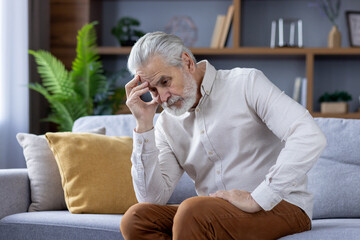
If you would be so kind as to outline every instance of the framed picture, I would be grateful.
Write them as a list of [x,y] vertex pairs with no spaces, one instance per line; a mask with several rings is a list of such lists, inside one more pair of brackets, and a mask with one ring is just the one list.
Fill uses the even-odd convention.
[[360,47],[360,11],[347,11],[346,14],[349,37],[350,45],[352,47]]

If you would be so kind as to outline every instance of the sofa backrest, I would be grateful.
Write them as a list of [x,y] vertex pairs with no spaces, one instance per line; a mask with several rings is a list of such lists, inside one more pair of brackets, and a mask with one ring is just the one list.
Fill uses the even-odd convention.
[[[106,135],[111,136],[133,136],[133,131],[136,126],[136,122],[134,117],[130,114],[125,114],[123,115],[114,115],[92,116],[88,116],[77,119],[74,124],[73,128],[73,132],[88,132],[89,130],[96,129],[100,127],[106,127]],[[196,196],[195,187],[194,183],[186,173],[185,173],[180,180],[168,202],[168,204],[177,204],[190,197]],[[159,114],[156,114],[154,120],[154,125],[159,115]]]
[[[360,217],[360,188],[358,184],[360,181],[360,120],[348,119],[322,118],[316,118],[315,120],[326,136],[328,144],[324,151],[315,165],[309,172],[309,179],[308,183],[309,191],[314,194],[314,206],[313,219],[324,218]],[[136,124],[133,115],[112,115],[110,116],[91,116],[78,119],[75,123],[73,129],[74,132],[83,132],[103,126],[107,128],[107,135],[114,136],[131,136]],[[194,184],[187,174],[184,174],[169,201],[169,204],[179,203],[185,199],[192,196],[196,196]],[[155,122],[158,116],[156,115],[154,121]]]
[[315,120],[327,138],[327,146],[313,168],[309,171],[309,177],[308,188],[314,195],[314,204],[313,219],[324,218],[343,218],[360,217],[360,125],[360,119],[355,119],[316,118]]

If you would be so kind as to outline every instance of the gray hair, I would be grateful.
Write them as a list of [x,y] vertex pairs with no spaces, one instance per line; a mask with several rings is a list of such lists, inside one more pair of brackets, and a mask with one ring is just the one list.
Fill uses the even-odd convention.
[[129,56],[127,65],[130,72],[135,75],[137,69],[145,65],[150,58],[156,55],[161,56],[165,62],[171,66],[182,67],[182,60],[181,56],[183,52],[187,52],[192,59],[196,64],[195,58],[190,50],[186,47],[184,45],[183,41],[178,37],[174,35],[161,32],[154,32],[152,33],[148,33],[142,37],[136,42],[131,51]]

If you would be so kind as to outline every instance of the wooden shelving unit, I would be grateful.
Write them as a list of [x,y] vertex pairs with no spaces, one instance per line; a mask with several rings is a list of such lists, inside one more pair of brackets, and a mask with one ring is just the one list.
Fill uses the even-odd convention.
[[357,112],[353,113],[339,114],[326,114],[317,112],[313,112],[312,115],[313,117],[317,117],[332,118],[339,118],[356,119],[360,119],[360,112],[356,113]]
[[[311,114],[315,117],[349,118],[360,119],[360,113],[334,114],[324,114],[317,112],[313,112],[313,96],[314,74],[314,60],[316,56],[333,56],[360,55],[360,48],[337,48],[333,49],[327,48],[268,48],[246,47],[236,47],[232,48],[215,49],[211,48],[194,48],[190,50],[196,55],[207,55],[214,56],[218,55],[222,56],[227,55],[238,56],[245,55],[254,55],[287,56],[300,56],[305,58],[307,85],[307,108]],[[131,52],[131,47],[99,47],[98,50],[101,55],[127,55]]]
[[[221,49],[207,48],[191,48],[192,52],[197,55],[303,55],[305,56],[309,54],[312,55],[360,55],[360,48],[338,48],[334,49],[326,48],[284,48],[248,47],[238,47],[234,48],[225,48]],[[127,55],[131,52],[131,47],[107,47],[103,46],[98,48],[98,52],[102,55]]]
[[[241,0],[233,0],[234,10],[235,8],[232,26],[233,31],[232,48],[212,49],[214,48],[195,48],[191,49],[195,55],[210,56],[268,56],[272,58],[283,57],[297,57],[304,58],[306,70],[307,86],[307,108],[314,117],[358,118],[360,119],[360,113],[336,114],[322,114],[313,111],[313,91],[314,81],[318,81],[314,77],[314,73],[315,57],[321,57],[348,56],[352,55],[356,56],[360,56],[360,48],[337,48],[333,49],[325,48],[278,48],[254,47],[240,47]],[[68,35],[76,36],[77,32],[74,29],[79,29],[82,25],[93,20],[101,19],[101,0],[51,0],[52,12],[52,48],[59,58],[64,61],[67,66],[71,65],[71,54],[74,54],[75,47],[75,39],[70,44]],[[105,57],[111,55],[126,56],[131,52],[131,47],[122,47],[100,46],[98,49],[99,53]],[[62,28],[64,23],[60,16],[66,17],[66,24],[70,28],[65,32]],[[85,10],[79,11],[69,11],[72,9],[80,8]],[[59,40],[69,40],[65,44],[60,44]],[[61,3],[63,7],[60,8]]]

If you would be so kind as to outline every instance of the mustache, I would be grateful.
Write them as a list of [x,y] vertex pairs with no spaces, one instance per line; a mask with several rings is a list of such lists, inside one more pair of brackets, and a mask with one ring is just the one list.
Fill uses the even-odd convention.
[[174,97],[170,97],[167,101],[168,102],[164,102],[162,105],[165,107],[169,107],[175,103],[180,100],[182,100],[184,99],[180,96],[172,96]]

